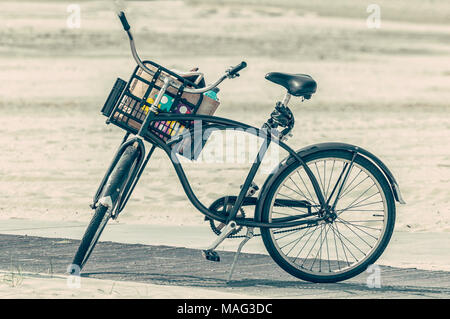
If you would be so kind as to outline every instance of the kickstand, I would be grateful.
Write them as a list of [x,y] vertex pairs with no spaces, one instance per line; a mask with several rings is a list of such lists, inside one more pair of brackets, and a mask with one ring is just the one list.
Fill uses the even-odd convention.
[[227,282],[230,282],[239,256],[244,245],[254,236],[253,227],[249,227],[248,226],[246,235],[244,239],[240,244],[236,252],[229,274]]

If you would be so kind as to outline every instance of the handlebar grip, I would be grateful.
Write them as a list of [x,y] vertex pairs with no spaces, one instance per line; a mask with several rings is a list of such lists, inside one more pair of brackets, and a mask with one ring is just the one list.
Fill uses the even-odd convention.
[[233,76],[236,75],[236,74],[247,66],[247,63],[244,61],[241,62],[241,63],[233,67],[229,70],[229,75]]
[[122,11],[120,11],[120,13],[118,15],[119,18],[125,31],[128,31],[130,29],[130,25],[128,23],[124,12]]

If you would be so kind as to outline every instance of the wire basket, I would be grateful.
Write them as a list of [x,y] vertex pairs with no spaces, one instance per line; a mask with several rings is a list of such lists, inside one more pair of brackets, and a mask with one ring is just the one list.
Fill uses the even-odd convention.
[[[193,114],[205,114],[212,115],[220,103],[204,94],[196,94],[188,93],[183,91],[184,87],[197,88],[200,86],[151,61],[145,61],[144,64],[154,73],[150,75],[138,66],[135,69],[128,83],[118,78],[105,104],[102,109],[102,113],[109,118],[110,122],[134,134],[138,132],[151,106],[157,98],[166,77],[170,77],[174,84],[168,87],[161,99],[158,108],[158,113]],[[193,121],[180,121],[154,121],[150,123],[148,131],[154,134],[166,142],[172,138],[183,133],[186,129],[190,129],[194,123]],[[199,150],[190,153],[187,157],[191,159],[197,159],[198,155],[206,142],[205,138]],[[183,155],[182,150],[176,150]]]

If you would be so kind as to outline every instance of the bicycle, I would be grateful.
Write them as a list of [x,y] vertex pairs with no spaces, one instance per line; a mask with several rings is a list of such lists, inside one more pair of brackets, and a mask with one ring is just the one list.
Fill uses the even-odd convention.
[[[377,260],[387,246],[394,228],[396,207],[394,202],[404,203],[399,187],[392,173],[380,159],[365,149],[353,145],[341,143],[324,143],[312,145],[294,152],[285,142],[294,126],[294,116],[288,106],[291,96],[309,99],[316,92],[317,84],[309,75],[271,72],[265,78],[287,89],[284,99],[277,103],[267,122],[258,128],[236,121],[215,116],[195,113],[196,105],[191,105],[193,112],[184,114],[162,111],[160,105],[165,95],[177,101],[186,101],[182,99],[183,94],[198,96],[215,89],[225,79],[237,77],[246,66],[245,61],[229,69],[215,82],[209,85],[201,84],[203,73],[196,71],[186,72],[172,71],[151,61],[143,61],[139,58],[125,13],[121,11],[118,16],[129,39],[131,51],[137,66],[129,82],[118,79],[101,112],[108,117],[107,124],[112,123],[127,131],[94,197],[91,207],[95,212],[73,260],[73,264],[81,270],[87,261],[109,219],[115,219],[124,208],[156,147],[162,149],[169,157],[188,198],[210,223],[212,229],[218,236],[210,246],[203,250],[203,256],[210,261],[220,261],[220,256],[215,250],[226,238],[244,238],[237,250],[228,278],[230,280],[239,255],[246,242],[255,236],[261,236],[268,253],[281,268],[297,278],[313,282],[338,282],[358,275]],[[180,163],[173,154],[181,150],[176,145],[185,147],[185,139],[192,138],[195,133],[191,123],[201,123],[200,131],[213,130],[239,129],[264,138],[265,142],[261,147],[237,195],[221,197],[208,207],[199,201],[192,189]],[[260,190],[253,181],[268,147],[272,142],[290,153],[267,178]],[[185,132],[168,138],[157,130],[159,123],[184,123]],[[130,83],[136,79],[143,81],[148,87],[143,97],[137,97],[130,93]],[[254,218],[245,217],[243,208],[254,207]],[[148,97],[153,88],[158,89],[150,103]],[[146,153],[144,142],[150,143],[151,149]],[[245,235],[237,235],[244,227],[248,229]],[[254,228],[260,228],[260,234],[255,234]]]

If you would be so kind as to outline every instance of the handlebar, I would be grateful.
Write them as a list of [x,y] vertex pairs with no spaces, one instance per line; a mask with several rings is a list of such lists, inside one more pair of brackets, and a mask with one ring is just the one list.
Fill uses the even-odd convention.
[[241,63],[229,69],[227,72],[230,77],[234,77],[239,76],[239,74],[238,72],[243,69],[247,66],[247,63],[244,61],[241,62]]
[[[243,61],[239,64],[226,70],[225,74],[220,77],[217,81],[203,88],[197,89],[188,88],[184,88],[184,91],[188,93],[198,94],[206,92],[213,89],[219,85],[223,81],[228,78],[233,78],[239,76],[239,72],[247,66],[247,63]],[[130,30],[130,26],[123,11],[119,11],[118,16],[124,29],[127,33],[130,42],[130,46],[132,53],[133,57],[140,68],[141,68],[147,73],[152,76],[154,75],[154,72],[147,68],[141,60],[138,55],[135,45],[133,37]],[[203,73],[199,72],[181,72],[177,71],[175,72],[181,76],[187,76],[198,75],[199,77],[197,83],[203,78]]]
[[118,16],[121,22],[124,29],[124,30],[128,32],[129,28],[130,30],[130,25],[129,25],[124,12],[122,11],[121,10],[118,14]]

